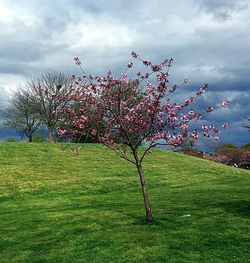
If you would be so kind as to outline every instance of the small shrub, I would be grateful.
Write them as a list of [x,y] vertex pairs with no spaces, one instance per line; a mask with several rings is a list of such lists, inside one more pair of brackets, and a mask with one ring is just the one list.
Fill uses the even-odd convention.
[[35,142],[46,142],[47,140],[45,136],[45,135],[38,133],[34,134],[32,137],[32,141]]
[[241,161],[250,162],[250,151],[246,151],[242,153],[240,157],[240,159]]
[[239,166],[240,168],[250,170],[250,162],[243,162],[239,164]]
[[16,137],[12,136],[8,137],[5,139],[5,142],[18,142],[18,139]]
[[223,164],[229,164],[232,160],[230,157],[222,155],[217,155],[219,156],[215,156],[214,159],[216,162],[219,162]]
[[230,158],[230,160],[228,164],[231,165],[239,165],[239,164],[241,161],[241,156],[244,151],[243,149],[237,148],[237,146],[230,144],[223,144],[225,145],[221,145],[216,151],[216,155],[219,156],[227,156],[229,161]]
[[250,142],[246,144],[241,147],[241,149],[246,150],[250,150]]

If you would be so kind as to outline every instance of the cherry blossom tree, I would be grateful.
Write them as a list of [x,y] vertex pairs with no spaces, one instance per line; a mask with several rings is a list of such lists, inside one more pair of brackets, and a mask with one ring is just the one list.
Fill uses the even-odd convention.
[[[192,106],[197,100],[206,90],[208,85],[204,84],[194,95],[180,102],[174,101],[172,97],[173,93],[180,88],[189,83],[186,78],[181,85],[174,84],[170,85],[170,69],[173,64],[173,59],[167,59],[159,64],[154,64],[149,61],[141,59],[137,53],[131,52],[132,57],[141,63],[146,68],[145,72],[138,72],[135,78],[129,78],[128,73],[134,69],[133,62],[128,63],[126,71],[119,78],[115,78],[110,71],[104,77],[88,75],[82,70],[80,58],[75,58],[75,63],[80,66],[83,73],[83,77],[79,77],[71,76],[75,80],[75,84],[71,89],[71,93],[69,99],[73,103],[65,109],[57,131],[60,136],[73,136],[81,134],[84,136],[91,136],[110,148],[118,155],[132,164],[136,167],[140,180],[146,215],[146,220],[149,224],[153,223],[153,217],[151,204],[148,196],[146,182],[142,165],[146,155],[150,153],[152,149],[159,145],[178,147],[188,142],[192,144],[201,137],[211,138],[219,141],[219,130],[214,123],[206,124],[202,121],[202,114],[212,112],[216,107],[209,106],[202,112],[195,111]],[[229,103],[226,99],[218,107],[226,108]],[[229,123],[223,123],[221,128],[227,128]],[[57,100],[63,99],[58,96]]]

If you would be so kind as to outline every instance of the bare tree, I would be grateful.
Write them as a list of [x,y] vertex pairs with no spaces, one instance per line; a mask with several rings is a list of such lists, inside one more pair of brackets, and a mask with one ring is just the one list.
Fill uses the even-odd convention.
[[9,102],[9,106],[6,108],[5,113],[3,118],[3,122],[6,127],[12,128],[17,130],[21,133],[28,137],[29,142],[32,142],[32,136],[34,132],[38,129],[41,124],[41,119],[40,121],[39,116],[36,112],[34,106],[34,99],[32,95],[26,87],[19,86],[18,90],[14,92]]
[[34,98],[35,110],[39,115],[41,120],[47,127],[50,141],[53,142],[55,141],[54,136],[55,128],[58,121],[61,117],[63,113],[63,109],[68,105],[69,101],[67,98],[67,95],[71,87],[71,82],[70,78],[63,74],[54,71],[50,71],[45,73],[40,77],[29,80],[27,82],[30,89]]

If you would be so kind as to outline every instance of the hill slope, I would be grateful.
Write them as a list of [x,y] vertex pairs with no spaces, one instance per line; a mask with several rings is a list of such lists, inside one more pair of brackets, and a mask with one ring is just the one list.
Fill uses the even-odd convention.
[[0,262],[130,262],[248,262],[249,206],[249,194],[250,172],[175,153],[157,150],[147,157],[144,168],[154,215],[156,222],[153,226],[144,224],[144,210],[138,177],[135,168],[125,161],[118,158],[114,153],[99,145],[85,145],[78,157],[71,156],[68,151],[61,151],[57,145],[29,143],[0,143]]

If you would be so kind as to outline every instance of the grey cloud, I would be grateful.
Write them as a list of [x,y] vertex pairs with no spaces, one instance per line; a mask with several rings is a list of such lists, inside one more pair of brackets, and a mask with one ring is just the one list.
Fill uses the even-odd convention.
[[221,20],[227,20],[231,18],[232,16],[232,12],[239,11],[248,8],[249,4],[249,1],[247,0],[230,1],[226,0],[197,0],[196,2],[201,8],[205,10],[209,13],[213,14],[216,19]]
[[[235,141],[238,134],[244,134],[239,128],[239,118],[249,114],[250,64],[249,54],[250,38],[248,31],[250,26],[249,9],[249,0],[230,1],[226,0],[191,0],[185,1],[179,0],[131,1],[119,0],[115,1],[47,0],[39,1],[23,0],[18,1],[10,0],[2,0],[0,3],[6,10],[7,17],[0,17],[0,71],[2,78],[9,79],[10,84],[5,81],[5,88],[13,82],[10,76],[23,76],[24,81],[29,75],[37,75],[49,69],[54,69],[69,74],[81,74],[71,59],[78,55],[83,62],[83,66],[88,73],[104,74],[110,69],[117,75],[124,71],[127,63],[131,61],[130,52],[134,50],[140,53],[142,58],[149,59],[156,63],[167,57],[175,60],[174,66],[171,70],[171,81],[179,83],[185,78],[189,79],[191,83],[189,87],[178,92],[177,98],[187,97],[206,82],[209,83],[208,95],[200,100],[196,108],[201,109],[211,103],[224,99],[227,94],[232,100],[231,107],[227,114],[220,112],[213,115],[214,120],[219,123],[221,117],[225,117],[232,122]],[[241,135],[242,141],[247,139],[247,135]],[[135,71],[142,69],[140,63]],[[212,115],[207,117],[208,121],[212,120]]]

